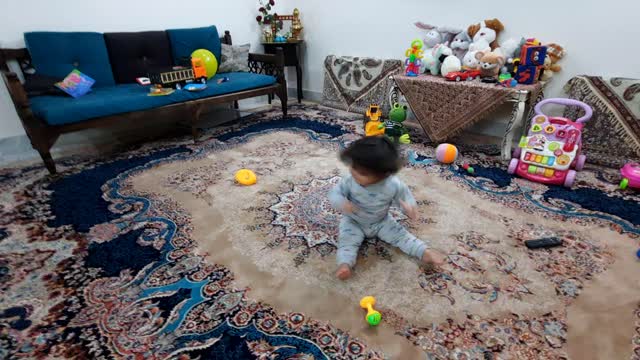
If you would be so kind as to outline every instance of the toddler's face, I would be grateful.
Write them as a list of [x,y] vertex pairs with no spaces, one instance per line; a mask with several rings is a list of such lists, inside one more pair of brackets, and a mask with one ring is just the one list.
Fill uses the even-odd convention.
[[358,168],[351,166],[350,171],[353,178],[358,184],[364,187],[367,186],[372,185],[384,179],[384,178],[377,174],[372,173],[360,168]]

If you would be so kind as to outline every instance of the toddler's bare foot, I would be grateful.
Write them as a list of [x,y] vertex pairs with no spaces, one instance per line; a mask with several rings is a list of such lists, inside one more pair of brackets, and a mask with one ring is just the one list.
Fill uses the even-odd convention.
[[349,279],[352,275],[352,272],[350,268],[347,264],[341,264],[336,272],[336,277],[341,280],[345,280]]
[[422,258],[422,262],[426,264],[430,264],[437,267],[443,265],[445,261],[445,256],[439,252],[434,250],[428,250],[428,249],[424,251]]

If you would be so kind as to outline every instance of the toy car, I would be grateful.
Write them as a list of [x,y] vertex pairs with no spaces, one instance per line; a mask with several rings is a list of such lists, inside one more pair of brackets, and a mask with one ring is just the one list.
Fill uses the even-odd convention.
[[640,189],[640,163],[629,163],[622,167],[620,171],[623,178],[622,179],[619,185],[620,189],[624,190],[630,187]]
[[445,74],[445,79],[449,81],[454,81],[469,80],[479,79],[481,75],[481,71],[472,69],[470,70],[464,70],[453,72],[451,72],[446,75]]
[[[587,157],[581,153],[581,132],[584,125],[592,116],[592,109],[587,104],[571,99],[556,98],[544,100],[537,104],[535,108],[535,114],[532,120],[530,129],[527,136],[523,136],[518,147],[514,150],[513,158],[509,165],[508,172],[530,180],[553,185],[563,185],[568,188],[574,184],[577,172],[583,169]],[[541,112],[542,106],[552,103],[568,106],[580,106],[586,114],[575,121],[560,117],[548,117]]]

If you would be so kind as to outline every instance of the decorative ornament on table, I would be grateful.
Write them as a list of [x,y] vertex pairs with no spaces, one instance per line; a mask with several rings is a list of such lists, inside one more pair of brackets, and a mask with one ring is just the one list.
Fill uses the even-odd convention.
[[450,46],[454,55],[461,61],[463,61],[464,57],[469,50],[470,45],[472,40],[470,36],[468,35],[467,30],[463,30],[456,35],[453,39]]
[[290,41],[296,41],[301,40],[301,33],[304,28],[300,19],[300,13],[299,9],[295,8],[293,14],[293,18],[291,28],[291,34]]
[[273,42],[273,41],[277,35],[277,31],[281,30],[283,28],[283,24],[282,20],[279,20],[277,13],[271,13],[271,11],[275,5],[275,0],[259,0],[260,6],[258,10],[261,14],[256,17],[256,21],[261,25],[266,27],[270,27],[271,36],[270,37],[266,35],[267,29],[263,30],[264,41],[267,42]]
[[498,47],[497,37],[504,29],[504,25],[497,19],[489,19],[483,21],[480,23],[469,26],[467,30],[468,35],[472,38],[472,47],[476,50],[480,50],[489,47],[493,50]]
[[504,57],[496,52],[491,51],[489,52],[479,52],[476,54],[476,58],[480,63],[480,69],[483,82],[496,82],[499,75],[502,65],[504,65]]

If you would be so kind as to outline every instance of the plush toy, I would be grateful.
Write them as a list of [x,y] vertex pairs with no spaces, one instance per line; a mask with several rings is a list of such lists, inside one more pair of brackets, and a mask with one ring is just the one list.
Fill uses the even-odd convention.
[[497,37],[504,28],[503,24],[497,19],[489,19],[481,22],[481,23],[469,26],[467,30],[468,34],[472,39],[476,50],[482,49],[490,46],[492,50],[498,47]]
[[427,32],[424,39],[424,44],[426,49],[434,48],[436,45],[445,43],[450,42],[454,35],[460,32],[462,30],[449,27],[438,27],[420,22],[416,22],[415,26],[422,30],[426,30]]
[[443,44],[437,44],[430,52],[425,55],[423,63],[428,71],[433,75],[439,75],[441,70],[442,62],[449,56],[453,54],[451,49],[447,46]]
[[467,70],[478,69],[479,69],[480,65],[480,61],[476,58],[476,54],[479,52],[489,52],[491,51],[490,47],[487,47],[487,48],[479,50],[472,50],[470,49],[465,55],[462,62],[462,68]]
[[462,64],[460,59],[454,55],[453,54],[448,56],[447,56],[442,63],[441,70],[441,72],[442,76],[446,76],[448,73],[460,71],[462,68]]
[[562,70],[561,66],[556,63],[563,58],[566,52],[563,47],[559,45],[554,43],[546,44],[547,48],[547,53],[544,64],[543,71],[540,78],[541,81],[548,81],[552,78],[554,74]]
[[456,35],[453,39],[450,45],[454,55],[461,61],[463,60],[465,55],[469,50],[471,39],[466,30],[463,30]]
[[480,63],[480,69],[482,78],[485,79],[497,78],[500,72],[501,67],[503,66],[505,61],[503,56],[493,51],[488,52],[480,52],[476,53],[476,58]]
[[520,50],[523,44],[523,40],[519,41],[513,38],[511,38],[500,44],[500,46],[494,50],[498,54],[502,55],[505,60],[505,64],[501,69],[501,74],[510,74],[514,77],[515,71],[514,67],[518,64],[516,59],[520,56]]

